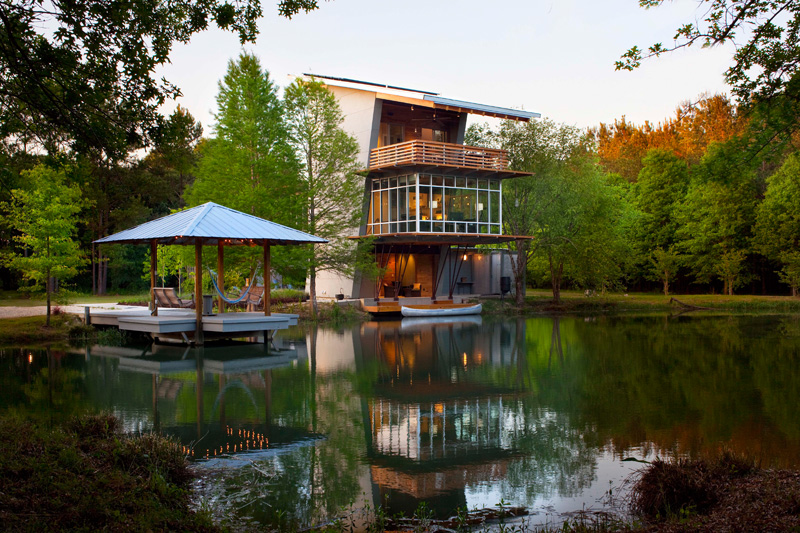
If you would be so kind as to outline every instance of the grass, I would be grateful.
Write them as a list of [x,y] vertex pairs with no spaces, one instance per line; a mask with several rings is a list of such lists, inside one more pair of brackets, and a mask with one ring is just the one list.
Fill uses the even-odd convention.
[[673,312],[688,309],[677,303],[671,302],[672,297],[685,305],[706,308],[711,311],[732,312],[771,312],[775,313],[800,312],[800,298],[784,296],[738,295],[731,296],[707,294],[685,295],[666,295],[654,293],[608,293],[604,295],[586,296],[583,292],[563,290],[560,303],[554,304],[551,291],[529,289],[526,293],[525,304],[521,309],[516,307],[513,298],[508,297],[503,300],[489,299],[483,301],[486,314],[514,315],[561,314],[616,314],[650,312]]
[[[101,303],[122,303],[126,301],[148,301],[149,297],[147,292],[128,295],[108,294],[100,296],[79,293],[70,295],[68,305],[94,304]],[[33,297],[17,291],[6,291],[0,291],[0,307],[23,307],[46,306],[46,301],[44,295],[38,294]],[[57,305],[55,297],[53,298],[52,305]]]
[[186,459],[174,442],[153,434],[131,437],[123,436],[119,431],[118,421],[110,414],[73,418],[63,425],[51,429],[8,416],[0,418],[0,478],[3,482],[0,492],[0,522],[5,531],[83,531],[100,530],[123,531],[215,531],[216,527],[206,514],[193,512],[190,507],[190,484],[192,477]]
[[75,316],[60,314],[51,316],[51,326],[45,328],[46,316],[36,316],[4,319],[0,320],[0,346],[18,345],[34,343],[42,343],[62,341],[68,339],[73,328],[77,326]]

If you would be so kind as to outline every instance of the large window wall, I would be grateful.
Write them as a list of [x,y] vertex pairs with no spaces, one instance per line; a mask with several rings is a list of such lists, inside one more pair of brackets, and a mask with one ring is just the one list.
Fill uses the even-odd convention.
[[418,233],[459,233],[500,235],[502,231],[501,202],[501,182],[497,179],[458,177],[433,174],[412,174],[389,178],[373,179],[367,230],[367,234]]

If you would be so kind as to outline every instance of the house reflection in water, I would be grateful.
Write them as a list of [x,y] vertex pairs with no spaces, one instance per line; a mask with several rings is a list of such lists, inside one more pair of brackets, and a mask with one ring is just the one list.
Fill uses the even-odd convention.
[[412,514],[423,500],[437,515],[446,515],[456,508],[467,506],[466,487],[490,483],[505,478],[509,461],[518,455],[515,437],[518,429],[524,429],[525,421],[519,398],[524,392],[521,379],[525,362],[523,342],[525,335],[525,321],[497,323],[490,326],[482,326],[480,317],[455,317],[445,322],[432,322],[428,319],[404,319],[400,322],[370,322],[361,327],[362,365],[379,362],[381,371],[373,387],[373,396],[364,399],[365,423],[374,505],[389,506],[388,512]]

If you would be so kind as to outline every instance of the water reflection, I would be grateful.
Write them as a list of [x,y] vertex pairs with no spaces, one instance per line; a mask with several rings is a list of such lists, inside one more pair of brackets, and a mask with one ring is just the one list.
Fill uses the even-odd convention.
[[204,489],[223,512],[242,513],[265,524],[279,525],[284,521],[307,525],[339,516],[350,504],[389,507],[386,511],[412,513],[423,500],[439,515],[452,515],[457,507],[488,507],[502,500],[534,510],[568,511],[595,506],[609,487],[617,487],[632,467],[621,458],[677,454],[699,456],[727,448],[750,455],[770,467],[800,467],[800,319],[796,317],[659,317],[633,318],[542,318],[495,321],[475,317],[434,323],[428,320],[365,323],[351,329],[292,329],[283,333],[273,351],[258,345],[227,344],[189,350],[172,346],[92,347],[88,349],[0,350],[0,408],[22,412],[46,422],[87,410],[112,410],[130,432],[159,431],[178,437],[189,453],[224,473]]

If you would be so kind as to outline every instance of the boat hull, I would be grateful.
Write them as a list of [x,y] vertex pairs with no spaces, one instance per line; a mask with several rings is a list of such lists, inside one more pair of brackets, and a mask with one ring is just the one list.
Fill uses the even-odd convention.
[[401,306],[401,314],[405,317],[435,317],[448,316],[471,315],[481,314],[482,308],[482,304],[475,304],[475,305],[452,307],[437,307],[433,308],[427,307]]

